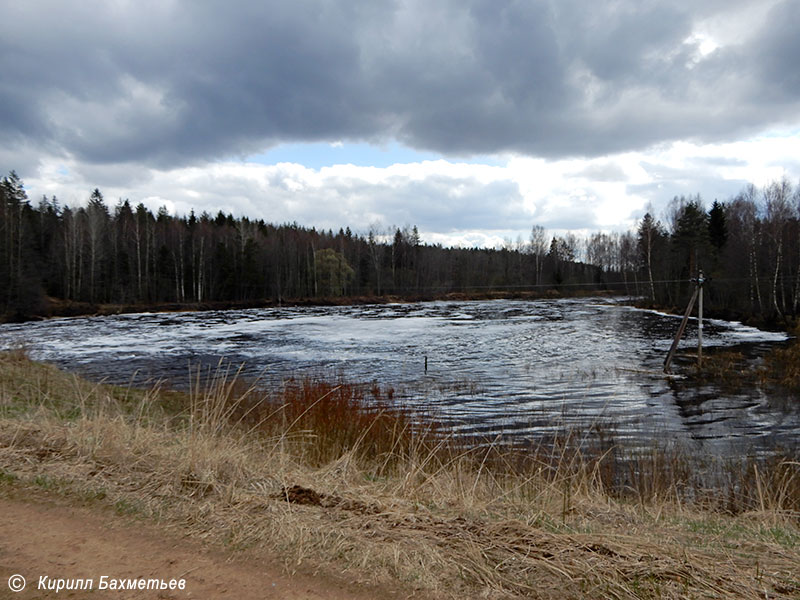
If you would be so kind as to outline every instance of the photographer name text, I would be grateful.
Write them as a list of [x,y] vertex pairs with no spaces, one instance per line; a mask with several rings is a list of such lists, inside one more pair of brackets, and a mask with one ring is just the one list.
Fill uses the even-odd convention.
[[110,576],[100,576],[97,580],[93,578],[54,578],[44,575],[39,577],[36,586],[38,590],[50,590],[56,592],[78,590],[107,590],[111,591],[132,590],[184,590],[186,586],[186,579],[136,578],[118,578]]

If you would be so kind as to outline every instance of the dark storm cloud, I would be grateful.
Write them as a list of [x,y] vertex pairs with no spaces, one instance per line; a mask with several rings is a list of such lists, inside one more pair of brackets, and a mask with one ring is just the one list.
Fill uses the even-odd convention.
[[702,58],[691,38],[697,21],[746,6],[745,2],[706,2],[699,8],[688,2],[620,2],[479,0],[442,2],[403,1],[193,2],[3,2],[6,25],[0,37],[0,134],[10,143],[43,144],[91,163],[137,163],[160,168],[234,155],[243,156],[284,141],[352,140],[383,142],[393,138],[415,148],[460,155],[514,152],[551,157],[570,155],[594,156],[684,138],[712,142],[798,119],[800,39],[793,30],[800,17],[799,3],[789,0],[777,3],[760,31],[738,45],[727,45]]
[[768,24],[761,31],[752,50],[762,67],[758,83],[762,84],[760,90],[767,98],[772,98],[779,103],[787,98],[800,98],[800,72],[797,67],[800,56],[800,36],[798,36],[798,23],[800,23],[800,3],[788,1],[779,4],[770,12]]
[[563,30],[563,36],[572,57],[581,62],[600,80],[612,82],[618,85],[638,85],[646,81],[652,84],[672,62],[667,57],[667,50],[679,48],[691,31],[691,18],[688,12],[673,4],[654,5],[646,2],[620,2],[615,10],[609,10],[607,3],[585,3],[568,1],[561,5],[559,22]]

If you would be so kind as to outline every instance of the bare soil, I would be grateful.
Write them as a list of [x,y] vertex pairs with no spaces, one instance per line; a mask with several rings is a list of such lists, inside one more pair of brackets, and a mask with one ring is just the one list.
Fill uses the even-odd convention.
[[[241,600],[366,600],[376,598],[407,598],[408,594],[398,590],[356,587],[344,580],[311,573],[288,574],[277,560],[257,559],[206,547],[197,542],[150,524],[135,522],[108,514],[96,507],[89,508],[42,500],[34,501],[12,497],[0,498],[0,598],[23,600],[46,598],[94,599],[107,597],[121,600],[126,599],[235,598]],[[102,575],[120,579],[135,578],[186,579],[186,590],[146,591],[132,590],[100,591],[96,588]],[[37,590],[40,576],[56,579],[91,578],[94,582],[94,591]],[[8,579],[15,574],[24,576],[28,584],[23,591],[14,594],[9,588]]]

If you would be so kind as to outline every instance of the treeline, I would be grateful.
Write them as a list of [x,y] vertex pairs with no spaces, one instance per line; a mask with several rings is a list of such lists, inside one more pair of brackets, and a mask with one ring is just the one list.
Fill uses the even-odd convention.
[[646,283],[645,293],[658,304],[676,306],[684,304],[694,284],[690,281],[702,270],[705,277],[710,279],[706,286],[711,307],[719,312],[777,322],[796,317],[800,306],[800,190],[785,178],[760,188],[749,184],[736,196],[724,202],[715,201],[706,213],[700,198],[675,198],[668,208],[664,224],[648,213],[639,224],[637,232],[637,245],[639,252],[638,274]]
[[469,292],[593,282],[599,269],[576,261],[576,240],[556,238],[533,253],[528,242],[500,249],[456,249],[422,243],[416,227],[397,228],[387,231],[372,230],[360,236],[348,229],[323,231],[294,224],[277,225],[223,213],[175,216],[162,207],[155,214],[142,204],[121,200],[111,210],[97,188],[82,207],[63,206],[56,197],[42,197],[35,206],[31,203],[18,176],[13,171],[0,181],[0,308],[7,318],[22,318],[31,314],[46,314],[49,298],[98,304],[135,304],[237,302],[277,302],[303,299],[364,296],[430,297],[451,292]]
[[725,201],[715,201],[706,209],[700,196],[672,198],[661,220],[648,211],[633,231],[620,234],[595,233],[585,241],[585,261],[601,269],[611,281],[633,281],[635,292],[657,306],[683,309],[702,271],[706,283],[704,287],[711,311],[720,315],[786,324],[787,319],[797,317],[800,309],[800,188],[784,178],[760,188],[749,184],[737,195]]
[[533,226],[529,239],[510,241],[498,249],[450,248],[422,243],[415,226],[355,234],[348,228],[333,232],[291,224],[277,225],[223,213],[177,216],[121,200],[111,209],[96,188],[82,207],[62,206],[56,197],[43,197],[33,206],[19,177],[13,171],[0,182],[0,310],[8,319],[46,313],[51,299],[99,304],[138,304],[234,302],[279,302],[315,298],[391,296],[422,298],[457,292],[472,294],[491,291],[606,290],[645,297],[661,305],[682,306],[700,269],[713,279],[708,287],[711,306],[745,315],[773,318],[796,314],[800,297],[800,232],[797,227],[800,192],[784,179],[759,190],[751,186],[727,202],[715,202],[707,212],[700,198],[675,198],[662,221],[647,213],[636,230],[622,234],[597,233],[584,240],[572,235],[552,236],[541,226]]

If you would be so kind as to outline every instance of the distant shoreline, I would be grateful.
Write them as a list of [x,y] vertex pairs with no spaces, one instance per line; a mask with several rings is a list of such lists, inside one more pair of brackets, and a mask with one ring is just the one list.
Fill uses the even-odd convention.
[[568,293],[552,288],[542,291],[504,291],[470,292],[452,292],[436,294],[423,294],[297,298],[279,300],[269,299],[238,301],[222,301],[179,303],[96,303],[72,301],[50,298],[42,311],[28,317],[15,318],[8,315],[0,319],[0,323],[35,321],[53,318],[92,316],[106,316],[146,312],[151,313],[195,312],[221,310],[234,310],[302,306],[353,306],[373,304],[410,303],[437,301],[476,301],[505,299],[514,300],[538,300],[547,299],[592,297],[599,296],[614,297],[622,294],[605,290],[581,290]]

